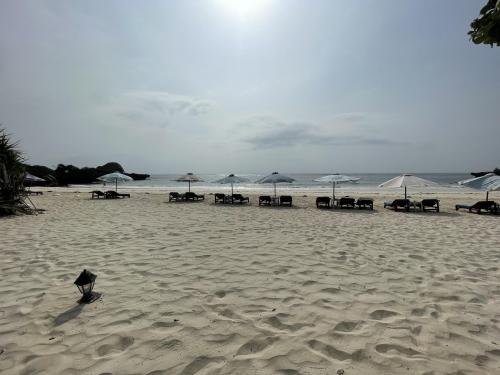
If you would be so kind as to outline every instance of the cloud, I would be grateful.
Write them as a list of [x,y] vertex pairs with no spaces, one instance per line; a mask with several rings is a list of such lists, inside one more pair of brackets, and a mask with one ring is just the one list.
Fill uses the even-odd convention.
[[364,113],[358,112],[352,112],[348,113],[343,113],[333,116],[333,120],[337,122],[337,121],[345,124],[351,124],[358,123],[366,119],[367,117],[368,116]]
[[253,134],[242,137],[242,141],[250,144],[255,148],[266,148],[289,147],[301,145],[336,146],[364,145],[369,146],[396,145],[407,144],[407,142],[396,141],[380,137],[369,137],[364,135],[354,134],[338,134],[333,132],[326,126],[320,126],[305,122],[286,122],[269,117],[260,116],[248,119],[240,125],[244,127],[245,131],[249,130]]
[[169,125],[173,117],[197,117],[206,114],[212,110],[213,104],[208,101],[174,94],[162,91],[127,91],[111,99],[108,104],[102,108],[107,112],[131,122],[147,125],[164,127]]

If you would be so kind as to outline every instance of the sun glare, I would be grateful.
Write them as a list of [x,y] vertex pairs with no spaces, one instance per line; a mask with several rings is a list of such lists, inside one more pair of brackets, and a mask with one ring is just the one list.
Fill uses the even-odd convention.
[[250,19],[255,18],[263,14],[267,9],[271,0],[217,0],[217,2],[225,12],[227,12],[231,17],[238,18],[242,20],[246,20]]

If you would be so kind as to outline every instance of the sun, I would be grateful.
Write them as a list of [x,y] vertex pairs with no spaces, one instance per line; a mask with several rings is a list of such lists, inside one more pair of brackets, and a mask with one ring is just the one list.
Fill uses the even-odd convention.
[[263,14],[268,9],[269,5],[272,0],[217,0],[217,2],[223,10],[229,14],[229,16],[237,18],[244,20],[255,18]]

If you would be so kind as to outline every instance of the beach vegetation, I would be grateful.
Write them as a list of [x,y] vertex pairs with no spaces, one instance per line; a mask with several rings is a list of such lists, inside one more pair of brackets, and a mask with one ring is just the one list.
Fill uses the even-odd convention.
[[[24,173],[24,159],[22,153],[18,147],[18,142],[11,141],[11,136],[7,133],[6,129],[0,127],[0,201],[2,206],[9,205],[13,205],[19,200],[21,193],[24,189],[23,185]],[[9,208],[5,211],[11,211]]]

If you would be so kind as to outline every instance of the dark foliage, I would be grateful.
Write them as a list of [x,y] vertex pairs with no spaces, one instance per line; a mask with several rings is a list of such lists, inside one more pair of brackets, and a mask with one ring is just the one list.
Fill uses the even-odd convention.
[[18,199],[20,193],[23,189],[24,167],[22,154],[18,147],[18,143],[11,141],[9,136],[4,129],[0,128],[0,201],[12,201]]
[[97,181],[97,178],[108,173],[119,172],[128,175],[135,180],[144,180],[151,176],[147,174],[124,173],[124,168],[118,163],[114,162],[110,162],[95,168],[87,167],[79,168],[73,165],[69,165],[59,164],[54,171],[46,166],[33,165],[35,166],[26,165],[26,170],[36,176],[44,178],[51,185],[66,186],[72,184],[90,184]]
[[471,23],[472,30],[468,33],[475,44],[488,44],[493,47],[494,44],[500,47],[500,0],[489,0],[485,6],[480,10],[480,16]]

